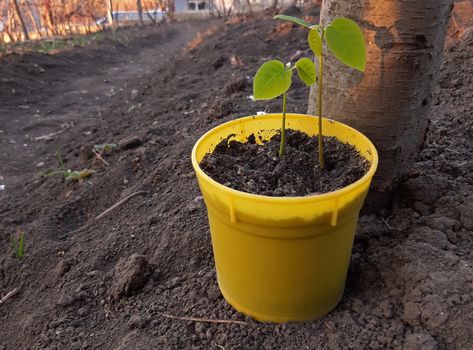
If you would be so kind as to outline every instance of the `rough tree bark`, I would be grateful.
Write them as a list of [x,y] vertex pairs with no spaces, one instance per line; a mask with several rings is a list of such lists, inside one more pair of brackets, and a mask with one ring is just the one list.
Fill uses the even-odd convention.
[[[324,75],[324,112],[326,116],[353,126],[369,137],[375,144],[380,155],[380,163],[372,188],[372,202],[374,207],[389,204],[389,196],[402,175],[413,163],[422,144],[427,125],[427,114],[431,101],[431,90],[438,73],[453,0],[437,0],[433,1],[417,0],[324,0],[321,13],[321,23],[326,26],[336,17],[346,17],[355,20],[363,29],[367,45],[367,59],[366,70],[363,74],[342,65],[330,54],[326,55]],[[316,115],[317,86],[311,88],[308,113]]]
[[24,36],[26,40],[30,40],[28,29],[25,22],[21,12],[20,7],[18,3],[18,0],[13,0],[14,7],[18,18],[21,24]]

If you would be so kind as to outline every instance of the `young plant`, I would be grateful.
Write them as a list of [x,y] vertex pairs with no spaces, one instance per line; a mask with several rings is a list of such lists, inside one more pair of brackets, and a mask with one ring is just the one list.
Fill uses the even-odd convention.
[[10,239],[12,247],[15,253],[15,256],[17,260],[22,260],[22,259],[24,255],[24,251],[25,237],[24,232],[19,232],[19,234],[17,235],[11,235]]
[[359,26],[352,20],[345,18],[336,18],[327,26],[314,25],[299,18],[285,15],[277,15],[273,19],[279,19],[295,23],[309,29],[308,42],[311,49],[318,60],[319,65],[318,74],[318,108],[319,124],[318,147],[319,165],[323,170],[324,166],[322,130],[323,106],[322,96],[323,86],[323,72],[324,56],[323,47],[325,42],[330,50],[339,61],[348,66],[363,72],[365,71],[366,52],[363,34]]
[[255,100],[271,100],[283,94],[282,109],[282,116],[281,137],[279,155],[281,158],[284,153],[286,139],[285,136],[286,112],[286,95],[292,83],[292,74],[294,69],[296,69],[301,80],[308,86],[312,85],[316,80],[316,71],[314,63],[309,58],[300,58],[292,68],[289,62],[286,66],[280,60],[271,60],[263,64],[258,70],[255,76],[253,84],[253,95]]
[[85,179],[93,174],[93,170],[88,169],[84,169],[79,171],[67,170],[65,167],[61,154],[58,151],[56,154],[59,164],[59,169],[51,169],[44,171],[42,171],[38,174],[42,177],[48,177],[53,176],[59,174],[63,176],[66,181],[79,181]]

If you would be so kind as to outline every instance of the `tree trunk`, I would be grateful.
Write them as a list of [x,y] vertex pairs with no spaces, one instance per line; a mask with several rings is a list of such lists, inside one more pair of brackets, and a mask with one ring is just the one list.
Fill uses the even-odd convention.
[[143,19],[143,15],[142,4],[141,0],[136,0],[136,4],[139,17],[141,27],[142,26],[144,25]]
[[107,9],[107,20],[109,25],[113,32],[114,30],[115,32],[115,27],[113,17],[113,15],[112,10],[113,12],[112,0],[105,0]]
[[70,19],[70,14],[68,13],[66,1],[65,0],[61,0],[62,14],[62,24],[64,25],[66,21],[67,24],[69,35],[73,35],[73,32]]
[[27,10],[27,14],[29,21],[30,21],[39,37],[42,37],[41,28],[41,24],[37,22],[36,18],[34,17],[32,8],[28,1],[25,1],[25,3]]
[[50,13],[48,5],[48,3],[47,3],[40,7],[39,8],[40,16],[42,20],[44,26],[46,30],[46,35],[54,35],[54,30]]
[[251,0],[246,0],[247,5],[248,9],[248,12],[251,16],[252,14],[252,7]]
[[[346,17],[354,20],[362,27],[367,45],[367,59],[366,70],[364,74],[344,66],[331,54],[326,54],[324,76],[324,115],[350,125],[367,135],[377,147],[380,157],[379,167],[372,186],[372,199],[373,207],[389,205],[389,195],[404,173],[408,170],[415,160],[422,144],[427,125],[427,114],[431,101],[431,90],[436,81],[441,62],[442,52],[452,5],[452,0],[425,1],[421,0],[368,0],[354,1],[323,0],[320,22],[325,26],[337,17]],[[317,88],[314,84],[310,91],[308,113],[315,115],[317,110]]]
[[[148,18],[153,24],[157,24],[157,20],[156,16],[152,17],[154,16],[150,14],[150,9],[147,7],[146,2],[144,6],[145,12]],[[157,7],[158,6],[155,6],[155,10]]]
[[278,5],[278,0],[272,0],[271,8],[274,9],[276,9]]
[[13,0],[13,2],[17,16],[18,17],[21,24],[22,29],[26,40],[30,40],[29,33],[20,9],[18,2],[18,0]]

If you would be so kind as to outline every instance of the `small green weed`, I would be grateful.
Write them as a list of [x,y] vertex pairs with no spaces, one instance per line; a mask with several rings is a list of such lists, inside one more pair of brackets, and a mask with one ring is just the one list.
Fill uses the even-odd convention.
[[11,235],[10,239],[12,247],[14,251],[16,259],[18,260],[22,260],[24,256],[25,239],[25,235],[24,232],[20,232],[17,234]]
[[42,177],[48,177],[56,175],[62,175],[66,181],[79,181],[84,179],[92,175],[94,171],[89,169],[85,169],[77,171],[74,171],[69,169],[65,169],[64,162],[61,155],[58,151],[56,154],[59,164],[59,169],[51,169],[44,171],[42,171],[38,174]]

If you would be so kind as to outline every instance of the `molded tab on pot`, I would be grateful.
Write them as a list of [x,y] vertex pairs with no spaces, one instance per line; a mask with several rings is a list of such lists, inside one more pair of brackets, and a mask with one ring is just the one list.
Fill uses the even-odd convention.
[[233,224],[237,223],[236,213],[235,210],[233,201],[231,197],[229,199],[229,204],[230,218],[230,222]]
[[338,209],[339,201],[337,197],[334,202],[334,208],[331,219],[330,224],[332,226],[336,226],[338,218],[338,214],[339,208]]

